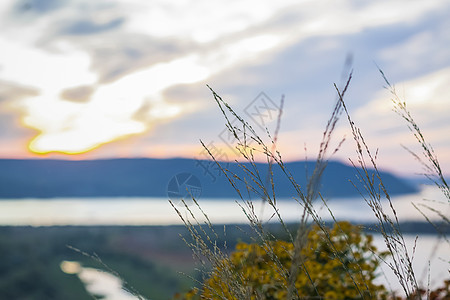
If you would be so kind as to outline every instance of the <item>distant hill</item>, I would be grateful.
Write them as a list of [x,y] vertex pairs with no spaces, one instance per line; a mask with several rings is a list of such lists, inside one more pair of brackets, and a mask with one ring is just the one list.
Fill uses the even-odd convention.
[[[76,161],[41,159],[24,160],[0,159],[0,198],[26,198],[77,197],[117,197],[121,196],[140,197],[167,197],[168,184],[172,177],[183,172],[192,174],[199,179],[202,189],[201,198],[225,198],[236,197],[236,193],[224,175],[220,173],[214,162],[189,159],[143,159],[112,159]],[[357,182],[356,171],[353,167],[336,161],[330,161],[320,184],[320,192],[327,197],[346,197],[359,196],[358,192],[350,181]],[[417,187],[405,180],[387,172],[382,172],[382,179],[390,194],[399,194],[414,193],[418,191]],[[310,176],[314,168],[314,162],[297,161],[284,164],[303,189],[306,185],[306,174],[308,170]],[[274,166],[273,171],[277,197],[291,197],[296,195],[294,189],[278,166]],[[241,178],[245,177],[241,168],[235,163],[223,163],[224,167],[238,174]],[[263,179],[267,177],[268,165],[258,162],[257,169]],[[247,193],[242,183],[239,187],[245,196]],[[359,189],[364,188],[358,183]],[[250,167],[249,163],[243,166]]]

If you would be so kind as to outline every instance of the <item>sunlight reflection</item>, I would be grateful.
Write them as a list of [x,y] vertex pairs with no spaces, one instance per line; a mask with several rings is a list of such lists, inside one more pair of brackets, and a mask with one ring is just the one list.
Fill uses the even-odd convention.
[[76,274],[83,283],[90,294],[96,297],[100,297],[105,300],[135,300],[137,298],[123,289],[122,280],[111,274],[94,268],[83,268],[80,263],[72,261],[61,261],[60,267],[63,272],[67,274]]

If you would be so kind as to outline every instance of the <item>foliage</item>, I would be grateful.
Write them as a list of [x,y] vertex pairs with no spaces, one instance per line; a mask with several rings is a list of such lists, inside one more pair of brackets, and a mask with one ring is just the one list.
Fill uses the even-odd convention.
[[[308,234],[307,241],[301,252],[303,263],[302,271],[298,272],[295,285],[299,297],[313,299],[361,299],[358,289],[370,298],[385,298],[387,294],[385,287],[374,283],[379,262],[378,256],[385,257],[388,253],[378,253],[372,242],[372,236],[362,234],[360,228],[347,222],[337,222],[332,229],[327,229],[330,238],[325,237],[324,233],[316,224]],[[250,299],[286,299],[288,282],[286,277],[279,271],[278,262],[287,269],[291,269],[294,247],[293,243],[279,240],[275,240],[263,245],[242,243],[237,244],[236,249],[224,264],[229,266],[235,277],[246,289]],[[236,299],[233,292],[228,284],[221,275],[225,271],[221,268],[216,268],[211,272],[211,276],[204,282],[203,290],[194,289],[183,295],[177,295],[177,299],[194,299],[200,295],[202,299]]]

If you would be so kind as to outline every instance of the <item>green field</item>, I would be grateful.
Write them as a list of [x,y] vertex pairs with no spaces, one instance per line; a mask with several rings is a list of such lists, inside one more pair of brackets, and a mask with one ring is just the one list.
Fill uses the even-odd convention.
[[[116,272],[144,297],[150,299],[170,299],[176,291],[187,291],[195,283],[189,276],[200,279],[200,275],[194,271],[196,266],[192,253],[180,236],[187,236],[187,230],[182,226],[159,226],[137,227],[102,226],[93,227],[73,226],[61,227],[0,227],[0,299],[44,299],[48,300],[55,299],[77,300],[92,299],[76,275],[65,274],[60,268],[60,263],[65,260],[81,262],[83,266],[105,268],[94,259],[83,255],[67,247],[68,245],[90,254],[97,254],[106,265]],[[227,225],[225,233],[223,227],[219,225],[214,228],[219,234],[218,245],[226,245],[231,251],[239,240],[250,241],[250,227],[244,226]],[[435,230],[429,226],[414,224],[404,224],[403,229],[410,232],[426,232]],[[279,225],[272,225],[271,231],[281,238]]]
[[66,247],[69,245],[91,254],[96,253],[107,266],[116,271],[144,296],[153,299],[168,299],[177,291],[185,289],[192,286],[192,282],[185,276],[177,272],[192,272],[194,264],[190,251],[178,235],[185,228],[175,227],[10,227],[0,227],[0,299],[93,299],[87,293],[77,276],[63,273],[60,268],[60,263],[65,260],[82,262],[83,266],[102,267],[98,262]]

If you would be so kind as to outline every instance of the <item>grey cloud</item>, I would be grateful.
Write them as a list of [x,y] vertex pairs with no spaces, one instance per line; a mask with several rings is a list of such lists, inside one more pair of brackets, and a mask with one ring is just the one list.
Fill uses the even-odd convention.
[[11,111],[4,111],[2,105],[8,102],[12,103],[28,97],[35,96],[39,94],[38,90],[32,88],[26,87],[13,83],[0,80],[0,143],[1,143],[9,139],[14,139],[21,136],[26,136],[27,138],[30,134],[30,130],[23,127],[19,127],[18,116]]
[[[383,86],[383,81],[375,66],[374,61],[383,66],[388,66],[386,71],[394,77],[396,81],[405,80],[416,77],[423,71],[428,72],[439,69],[450,64],[449,55],[442,55],[450,46],[450,41],[448,33],[448,8],[446,13],[441,12],[427,15],[413,23],[403,24],[395,24],[366,29],[360,32],[336,35],[314,37],[299,41],[271,58],[269,62],[260,64],[256,66],[247,66],[233,71],[241,77],[255,78],[263,85],[265,90],[276,90],[280,93],[291,93],[305,106],[329,101],[333,91],[324,93],[324,86],[332,87],[333,82],[339,82],[340,73],[344,59],[347,53],[353,53],[355,57],[354,67],[355,73],[350,89],[351,94],[348,100],[354,105],[358,106],[362,104]],[[401,45],[422,31],[432,33],[433,39],[426,45],[420,45],[426,51],[420,51],[421,55],[411,55],[406,51],[397,51],[390,61],[380,58],[380,53],[385,49]],[[258,30],[264,31],[292,21],[292,14],[296,12],[294,7],[261,25]],[[248,80],[243,81],[237,80],[231,74],[223,75],[218,82],[230,82],[238,87],[244,85]],[[415,66],[414,72],[407,71],[399,64]],[[351,93],[358,95],[365,95],[366,100],[354,98]],[[285,14],[289,16],[286,22],[284,18]],[[363,79],[360,74],[365,74]]]
[[[209,109],[214,108],[215,103],[211,93],[204,82],[200,83],[190,84],[181,84],[173,86],[164,90],[162,96],[165,102],[170,105],[174,104],[175,105],[195,104],[201,108],[193,112],[185,113],[170,122],[175,124],[178,122],[187,122],[181,128],[194,132],[197,132],[203,128],[205,123],[205,118],[210,118],[210,121],[219,115],[212,117]],[[152,109],[152,105],[151,101],[146,101],[134,115],[133,118],[138,121],[146,123],[153,124],[154,120],[149,118],[149,113]],[[197,123],[192,121],[194,120],[200,121]],[[170,123],[168,126],[171,127]]]
[[[241,66],[232,70],[227,70],[211,79],[211,86],[215,87],[224,94],[231,95],[236,99],[234,105],[240,109],[244,109],[260,92],[265,92],[273,101],[278,102],[282,94],[286,95],[285,108],[283,119],[283,128],[315,127],[322,125],[323,119],[316,117],[320,115],[327,116],[332,108],[335,97],[333,82],[339,83],[342,67],[348,51],[344,45],[336,48],[321,47],[324,41],[330,41],[329,37],[324,39],[318,38],[311,38],[293,45],[274,55],[266,62],[262,62],[256,65]],[[317,109],[319,107],[324,109]]]
[[148,116],[148,111],[149,113],[152,108],[152,106],[150,102],[148,100],[141,105],[141,107],[134,113],[133,118],[137,121],[139,121],[145,123],[151,123],[155,120],[150,120]]
[[377,58],[383,65],[392,68],[392,76],[399,76],[401,80],[409,79],[401,76],[406,73],[411,77],[419,76],[424,73],[432,72],[450,64],[450,58],[448,50],[450,47],[450,36],[449,32],[450,24],[450,19],[447,17],[450,13],[450,7],[438,15],[428,16],[413,26],[410,26],[404,37],[396,41],[378,53]]
[[92,94],[95,90],[96,89],[92,86],[80,86],[72,88],[66,89],[61,92],[61,97],[65,100],[76,102],[85,102],[89,101]]
[[[96,1],[80,0],[24,0],[13,5],[7,13],[1,20],[2,25],[6,28],[19,26],[26,29],[27,25],[31,30],[35,22],[46,23],[47,29],[40,32],[36,35],[41,35],[41,45],[60,36],[69,35],[88,35],[112,30],[121,26],[125,20],[117,3],[103,0]],[[98,20],[106,20],[99,23]]]
[[[205,82],[200,83],[190,84],[181,84],[172,86],[163,91],[163,96],[165,100],[170,103],[202,102],[202,107],[209,106],[214,106],[212,95]],[[207,100],[211,100],[207,102]]]
[[88,35],[95,34],[115,29],[120,27],[124,22],[126,18],[119,17],[105,23],[98,23],[92,20],[88,19],[81,20],[77,20],[72,23],[65,24],[60,31],[60,34],[67,35]]
[[118,4],[110,1],[102,0],[91,1],[89,0],[23,0],[17,1],[11,6],[9,13],[11,20],[18,21],[20,22],[25,20],[32,21],[49,14],[59,10],[64,10],[66,9],[72,12],[78,11],[80,15],[85,15],[91,13],[98,13],[104,10],[115,9]]
[[166,103],[183,105],[187,103],[195,103],[200,109],[184,113],[168,122],[160,122],[156,123],[148,117],[148,112],[153,108],[150,101],[145,102],[133,117],[136,120],[149,124],[154,128],[150,133],[140,138],[142,140],[150,143],[187,144],[198,143],[199,138],[210,140],[218,139],[218,135],[224,127],[224,121],[221,117],[219,109],[215,107],[214,99],[205,82],[190,84],[181,84],[173,86],[165,90],[162,95]]
[[133,72],[147,68],[152,65],[174,59],[191,52],[197,45],[186,38],[156,38],[143,34],[131,32],[124,32],[120,26],[125,22],[125,18],[121,16],[119,9],[108,8],[109,21],[102,24],[97,22],[97,17],[95,12],[80,14],[80,18],[68,20],[55,19],[49,25],[49,30],[39,39],[37,46],[48,51],[58,51],[58,42],[62,40],[75,44],[77,48],[87,52],[91,57],[91,69],[97,73],[99,83],[106,83],[114,81]]
[[25,0],[19,1],[13,6],[13,12],[15,15],[32,14],[44,14],[52,11],[62,7],[67,3],[67,1],[61,0]]
[[149,119],[147,123],[152,125],[153,129],[150,133],[142,137],[143,140],[153,143],[172,143],[200,145],[199,138],[208,143],[211,141],[219,142],[219,135],[225,127],[225,122],[218,111],[213,111],[213,113],[205,111],[201,111],[183,115],[174,119],[169,122],[150,123]]
[[143,69],[155,64],[169,61],[182,55],[190,50],[190,44],[183,41],[166,39],[156,39],[145,35],[126,33],[118,33],[117,35],[111,36],[96,37],[94,42],[94,40],[85,43],[81,41],[87,51],[91,53],[92,61],[92,69],[99,74],[99,82],[104,83],[113,81],[133,72]]
[[0,144],[7,142],[10,140],[14,140],[21,137],[29,138],[31,131],[33,130],[18,126],[18,117],[10,113],[6,113],[0,112]]
[[[48,51],[58,51],[58,44],[61,40],[74,44],[79,49],[87,52],[91,57],[92,64],[91,69],[97,73],[99,83],[106,83],[114,81],[126,75],[157,63],[168,61],[188,53],[197,46],[186,38],[156,38],[141,33],[129,32],[122,30],[122,26],[126,20],[119,6],[102,6],[96,7],[87,6],[82,13],[74,14],[68,19],[62,18],[64,14],[51,16],[47,31],[43,32],[36,45]],[[98,23],[100,13],[107,21],[103,23]]]
[[34,88],[22,86],[18,84],[1,80],[0,81],[0,103],[8,101],[9,102],[13,102],[27,97],[36,96],[40,93],[39,92],[38,90]]

